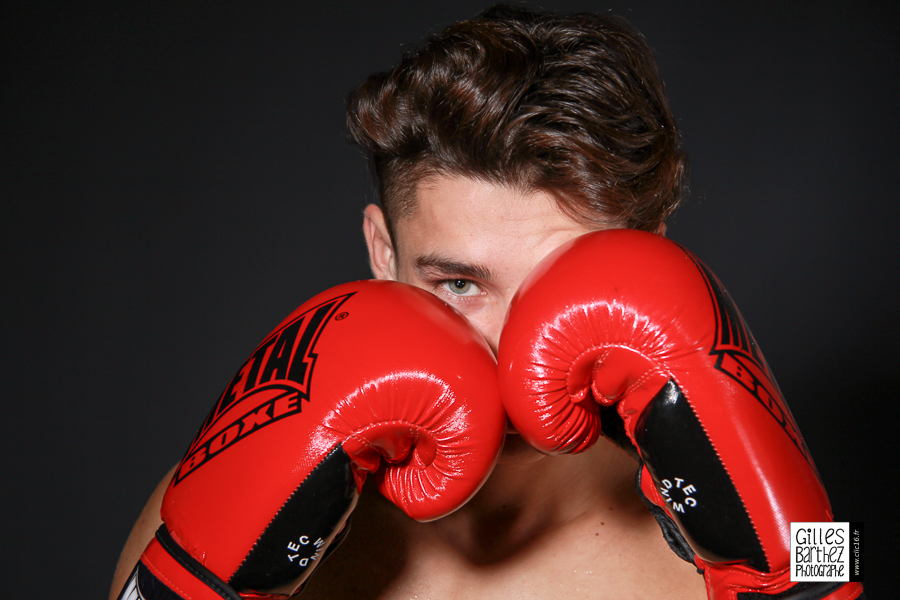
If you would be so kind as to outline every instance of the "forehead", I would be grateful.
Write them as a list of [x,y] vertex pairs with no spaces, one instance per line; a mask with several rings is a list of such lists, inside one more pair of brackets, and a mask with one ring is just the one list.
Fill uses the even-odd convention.
[[398,219],[394,226],[398,256],[401,261],[428,255],[437,255],[454,260],[485,265],[496,271],[529,268],[541,257],[566,241],[591,229],[561,212],[554,195],[540,190],[525,190],[461,176],[435,176],[422,181],[417,185],[415,207],[410,213]]

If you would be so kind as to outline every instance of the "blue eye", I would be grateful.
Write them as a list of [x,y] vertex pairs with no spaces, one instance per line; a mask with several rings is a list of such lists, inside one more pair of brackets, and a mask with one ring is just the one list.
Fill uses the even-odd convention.
[[478,294],[480,290],[476,284],[469,280],[463,279],[454,279],[450,280],[446,280],[443,284],[448,291],[453,295],[460,296],[473,296]]

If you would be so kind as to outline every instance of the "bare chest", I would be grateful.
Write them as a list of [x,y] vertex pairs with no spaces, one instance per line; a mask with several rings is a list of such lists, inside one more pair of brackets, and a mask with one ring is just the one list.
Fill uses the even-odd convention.
[[499,554],[465,553],[440,545],[421,544],[393,531],[388,523],[376,521],[354,531],[340,550],[318,569],[300,597],[306,599],[450,600],[476,598],[503,600],[529,600],[565,598],[579,600],[673,597],[687,599],[706,598],[702,578],[691,565],[680,560],[669,550],[653,523],[636,528],[627,535],[617,535],[593,526],[583,526],[564,531],[543,532]]

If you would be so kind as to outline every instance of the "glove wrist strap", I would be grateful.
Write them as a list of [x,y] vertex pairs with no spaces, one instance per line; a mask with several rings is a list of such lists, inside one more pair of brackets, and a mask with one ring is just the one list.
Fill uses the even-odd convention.
[[186,552],[172,537],[163,524],[157,531],[155,537],[146,548],[119,597],[119,600],[242,600],[241,596],[232,588]]
[[787,567],[775,573],[763,573],[738,565],[717,565],[696,559],[697,564],[703,571],[709,599],[715,600],[864,600],[862,585],[858,583],[825,582],[795,583],[790,581]]

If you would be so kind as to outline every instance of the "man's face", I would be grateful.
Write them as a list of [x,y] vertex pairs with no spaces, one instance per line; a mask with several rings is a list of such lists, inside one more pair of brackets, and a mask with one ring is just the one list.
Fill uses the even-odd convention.
[[563,243],[592,230],[559,211],[553,196],[541,191],[526,192],[461,176],[440,176],[421,181],[417,188],[416,207],[411,214],[400,218],[394,227],[394,240],[388,236],[381,211],[374,204],[367,207],[364,228],[373,272],[377,278],[400,280],[431,292],[461,312],[483,335],[495,351],[510,301],[523,280],[540,260]]

